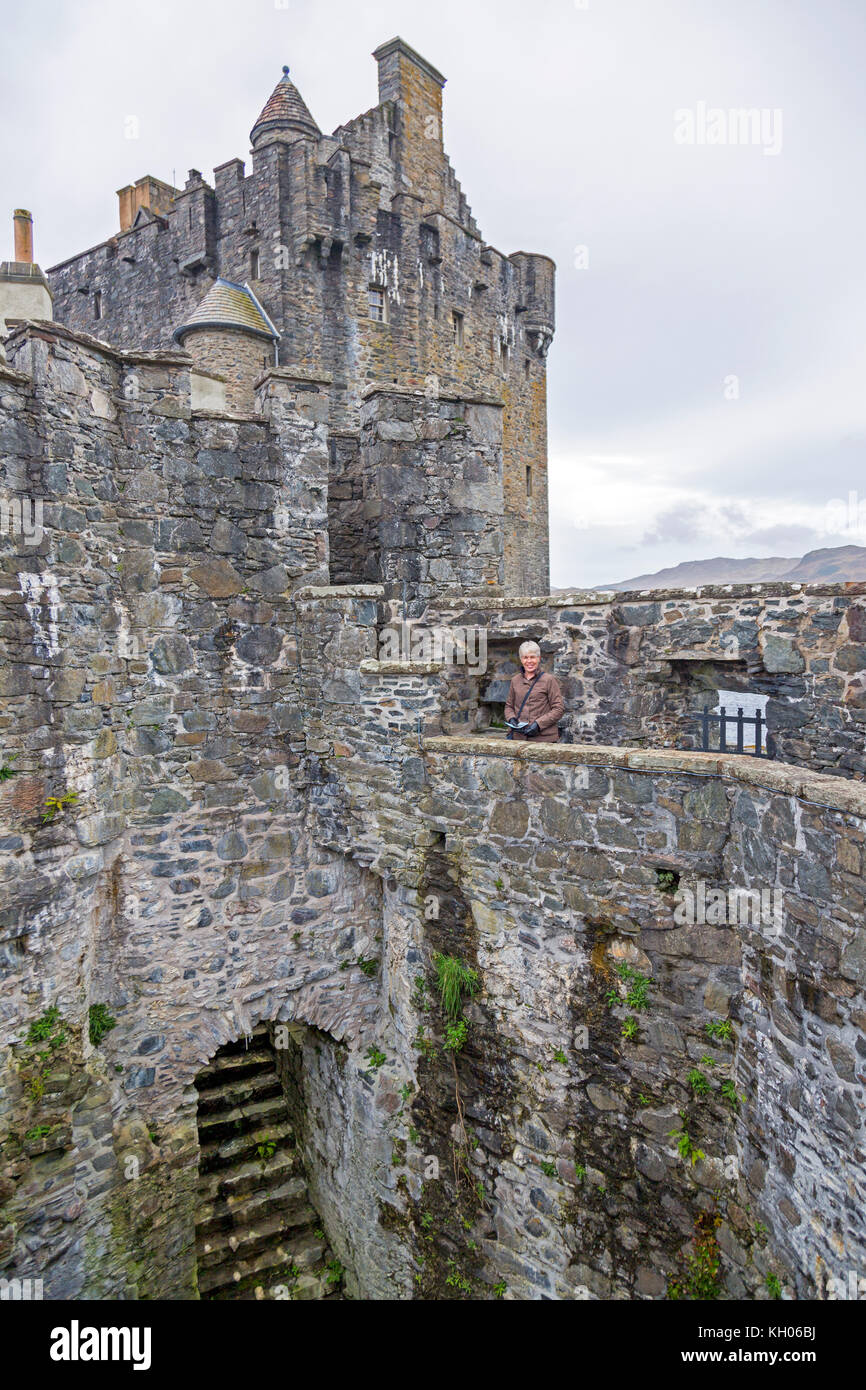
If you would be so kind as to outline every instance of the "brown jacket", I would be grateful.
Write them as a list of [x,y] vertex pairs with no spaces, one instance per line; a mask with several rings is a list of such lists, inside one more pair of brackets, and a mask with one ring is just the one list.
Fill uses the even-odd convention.
[[[564,712],[564,701],[559,684],[553,674],[542,672],[536,680],[519,716],[521,721],[538,723],[540,732],[527,741],[523,731],[515,730],[513,736],[515,740],[535,742],[555,742],[559,741],[558,723]],[[512,677],[504,713],[506,721],[515,716],[531,684],[522,670]]]

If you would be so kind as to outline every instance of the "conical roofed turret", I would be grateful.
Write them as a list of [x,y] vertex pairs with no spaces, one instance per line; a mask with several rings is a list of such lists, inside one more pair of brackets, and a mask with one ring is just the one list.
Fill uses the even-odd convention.
[[251,132],[250,138],[253,149],[274,141],[284,141],[290,143],[299,138],[319,138],[321,132],[298,90],[290,79],[287,65],[283,70],[283,76],[260,114]]

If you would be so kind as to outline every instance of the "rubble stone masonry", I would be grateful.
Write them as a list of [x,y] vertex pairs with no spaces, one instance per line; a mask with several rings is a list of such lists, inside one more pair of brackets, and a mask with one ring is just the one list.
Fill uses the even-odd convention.
[[[119,350],[55,323],[13,333],[0,372],[0,461],[3,493],[42,501],[43,534],[0,536],[0,1273],[44,1280],[46,1298],[196,1299],[197,1076],[219,1049],[263,1024],[292,1027],[292,1112],[310,1191],[354,1298],[665,1298],[685,1278],[694,1235],[711,1226],[719,1247],[721,1296],[767,1298],[769,1277],[798,1298],[817,1298],[863,1263],[866,793],[862,766],[862,586],[765,586],[709,593],[504,597],[485,582],[504,560],[502,407],[468,394],[376,387],[365,399],[357,453],[331,432],[331,385],[290,365],[261,372],[248,412],[193,411],[188,355]],[[508,744],[491,723],[518,641],[533,635],[568,690],[570,744]],[[779,748],[773,761],[694,751],[682,714],[722,678],[770,693]],[[379,559],[376,582],[330,583],[329,490],[335,452]],[[485,672],[388,648],[404,619],[421,633],[436,625],[480,627],[488,642]],[[453,955],[477,973],[477,991],[464,1000],[465,1045],[450,1052],[436,983],[436,955]],[[729,905],[756,893],[773,911],[743,917]],[[686,892],[725,911],[681,913]]]

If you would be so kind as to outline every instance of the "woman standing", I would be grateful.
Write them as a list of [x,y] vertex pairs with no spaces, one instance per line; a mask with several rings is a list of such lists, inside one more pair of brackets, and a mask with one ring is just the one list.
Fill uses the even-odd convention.
[[[511,725],[510,739],[531,739],[542,742],[559,742],[558,723],[564,712],[564,701],[559,684],[553,675],[540,670],[541,651],[537,643],[529,641],[520,645],[519,654],[522,670],[512,678],[505,707],[505,721]],[[524,727],[516,727],[518,723]]]

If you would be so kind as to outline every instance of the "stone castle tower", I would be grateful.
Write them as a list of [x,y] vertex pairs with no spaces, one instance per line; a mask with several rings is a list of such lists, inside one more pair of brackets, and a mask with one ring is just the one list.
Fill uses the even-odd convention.
[[[252,170],[236,157],[215,168],[213,188],[193,169],[181,191],[148,176],[119,191],[120,231],[104,243],[49,270],[56,320],[128,350],[164,349],[181,340],[199,368],[226,377],[226,408],[252,412],[256,379],[273,363],[327,385],[330,462],[329,521],[332,583],[385,578],[370,533],[369,481],[358,447],[363,393],[378,385],[499,406],[501,415],[501,478],[493,479],[502,549],[485,580],[515,594],[549,592],[546,397],[546,358],[554,330],[554,265],[547,257],[519,252],[506,256],[483,240],[443,147],[442,74],[398,37],[377,49],[380,104],[328,135],[322,133],[286,69],[251,130]],[[403,513],[399,489],[390,495],[396,516]]]

